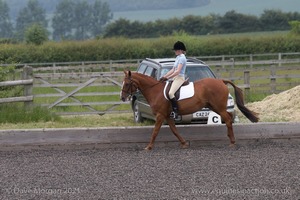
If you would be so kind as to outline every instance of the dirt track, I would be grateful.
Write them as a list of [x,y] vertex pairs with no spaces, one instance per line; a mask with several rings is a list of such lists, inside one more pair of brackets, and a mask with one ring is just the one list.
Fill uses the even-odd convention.
[[12,150],[0,151],[0,183],[1,181],[0,192],[1,199],[130,199],[244,199],[300,199],[300,193],[300,149],[300,140],[260,140],[259,142],[241,143],[234,149],[229,148],[227,142],[216,143],[212,145],[204,144],[195,145],[188,150],[179,149],[177,145],[164,147],[157,147],[151,152],[142,151],[140,147],[134,148],[117,148],[116,147],[101,149],[71,147],[62,149]]

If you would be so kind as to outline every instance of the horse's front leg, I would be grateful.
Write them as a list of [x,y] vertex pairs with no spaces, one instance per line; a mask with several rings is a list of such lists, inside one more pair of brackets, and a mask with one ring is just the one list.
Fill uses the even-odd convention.
[[164,117],[158,114],[156,117],[155,127],[154,127],[151,137],[150,142],[145,149],[146,150],[152,150],[154,143],[155,140],[158,134],[164,120]]
[[173,133],[178,139],[180,141],[182,149],[183,148],[187,148],[189,147],[189,143],[187,142],[186,141],[179,133],[177,130],[176,125],[175,127],[175,123],[173,119],[167,118],[167,122],[170,128]]

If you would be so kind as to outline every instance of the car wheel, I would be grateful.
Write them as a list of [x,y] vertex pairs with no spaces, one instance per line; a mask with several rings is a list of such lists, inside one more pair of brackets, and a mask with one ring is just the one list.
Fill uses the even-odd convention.
[[139,107],[136,101],[135,100],[133,108],[134,122],[137,123],[142,123],[144,119],[141,115],[139,108]]

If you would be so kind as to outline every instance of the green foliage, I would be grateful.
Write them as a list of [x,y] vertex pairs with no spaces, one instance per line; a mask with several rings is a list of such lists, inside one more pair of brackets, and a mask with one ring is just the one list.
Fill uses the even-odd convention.
[[0,82],[10,80],[15,73],[15,67],[13,66],[0,66]]
[[297,35],[300,35],[300,21],[290,21],[289,23],[291,27],[291,32],[290,30],[291,34]]
[[16,44],[17,42],[15,39],[11,38],[0,38],[0,44]]
[[[22,91],[22,87],[14,86],[4,86],[0,87],[0,98],[4,98],[16,96],[20,96],[23,90]],[[14,66],[10,66],[2,67],[0,65],[0,82],[6,81],[13,80],[15,79],[16,71]]]
[[63,0],[57,5],[56,10],[52,19],[53,35],[53,39],[56,40],[60,40],[71,39],[72,37],[72,29],[73,27],[72,20],[74,16],[74,2],[70,0]]
[[40,45],[44,43],[44,42],[48,40],[48,33],[47,29],[42,26],[38,24],[34,24],[32,25],[26,29],[25,34],[25,39],[26,43],[31,44]]
[[12,103],[13,104],[0,104],[0,123],[20,123],[37,122],[44,121],[42,122],[53,121],[59,121],[60,117],[59,116],[55,114],[50,112],[47,108],[37,107],[30,109],[25,108],[24,106],[20,104],[16,104]]
[[279,10],[265,10],[263,14],[262,14],[260,18],[261,24],[262,24],[264,29],[262,29],[268,31],[279,30],[288,30],[289,28],[289,23],[288,25],[289,18],[288,20],[288,15]]
[[195,16],[189,15],[181,19],[175,18],[164,20],[157,20],[154,22],[148,22],[144,23],[137,21],[130,21],[122,18],[107,25],[104,33],[104,37],[113,37],[122,36],[130,38],[151,38],[161,36],[166,36],[171,35],[173,31],[177,32],[182,30],[191,35],[205,35],[212,34],[235,33],[282,30],[289,30],[290,27],[288,22],[292,20],[300,20],[300,13],[285,13],[279,10],[265,10],[260,17],[238,13],[233,10],[227,12],[222,16],[211,14],[207,16]]
[[46,13],[44,9],[40,6],[37,0],[29,0],[27,5],[25,8],[21,9],[18,15],[16,22],[16,27],[17,37],[21,42],[24,38],[26,29],[34,24],[38,24],[46,29],[48,24],[47,20],[46,19]]
[[105,24],[112,19],[112,14],[109,7],[108,3],[103,3],[99,0],[95,0],[94,4],[90,4],[85,0],[81,0],[76,2],[69,0],[62,0],[57,6],[56,10],[54,14],[52,26],[54,31],[53,34],[53,38],[56,40],[64,40],[68,39],[83,40],[91,38],[94,38],[102,33]]
[[186,44],[188,56],[232,55],[245,54],[274,53],[283,52],[300,52],[300,36],[291,36],[287,33],[283,34],[269,34],[265,33],[261,34],[236,35],[200,36],[192,36],[182,31],[178,32],[173,32],[174,36],[162,37],[151,39],[127,39],[122,37],[116,38],[110,38],[95,40],[80,41],[46,42],[42,45],[10,44],[0,44],[0,60],[4,63],[34,63],[57,62],[89,61],[106,60],[137,59],[148,57],[154,58],[174,56],[174,52],[170,49],[177,40],[181,40]]
[[237,33],[241,32],[258,31],[263,30],[265,29],[261,27],[260,20],[259,18],[255,16],[238,13],[236,11],[232,10],[233,11],[228,11],[223,17],[219,17],[214,20],[218,20],[218,24],[215,29],[219,30],[219,32],[224,33]]
[[10,22],[9,10],[8,6],[6,2],[2,0],[0,0],[0,38],[7,38],[12,37],[13,33],[13,27],[11,21]]

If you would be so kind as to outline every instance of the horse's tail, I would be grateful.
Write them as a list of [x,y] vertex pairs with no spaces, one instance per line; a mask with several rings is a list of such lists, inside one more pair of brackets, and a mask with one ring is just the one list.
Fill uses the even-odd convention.
[[234,89],[236,102],[237,106],[242,113],[252,122],[258,122],[259,118],[257,117],[258,115],[258,113],[251,111],[246,107],[245,108],[243,94],[242,90],[238,87],[232,82],[228,80],[224,80],[222,81],[226,84],[231,84]]

